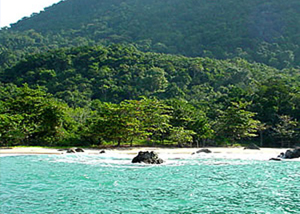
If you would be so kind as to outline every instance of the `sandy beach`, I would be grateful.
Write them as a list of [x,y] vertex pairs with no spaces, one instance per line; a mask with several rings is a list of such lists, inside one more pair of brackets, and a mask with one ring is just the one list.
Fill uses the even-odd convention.
[[[200,155],[204,157],[229,158],[257,159],[268,160],[269,158],[276,157],[282,152],[284,152],[288,149],[276,148],[262,148],[259,150],[250,150],[242,148],[236,148],[212,147],[208,148],[212,153],[208,154],[203,153],[195,154],[196,155]],[[171,156],[181,158],[192,155],[192,153],[195,153],[202,148],[169,148],[147,147],[134,147],[132,148],[104,149],[106,153],[113,156],[122,155],[130,155],[134,156],[140,151],[153,151],[157,152],[160,156]],[[47,148],[31,147],[19,147],[15,148],[3,149],[5,148],[0,149],[0,156],[15,155],[62,155],[66,154],[66,150],[51,149]],[[85,149],[84,154],[91,155],[98,155],[103,149]]]

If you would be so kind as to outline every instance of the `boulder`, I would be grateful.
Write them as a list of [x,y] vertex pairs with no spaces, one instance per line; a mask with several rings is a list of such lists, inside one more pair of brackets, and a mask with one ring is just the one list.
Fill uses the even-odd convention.
[[71,149],[67,149],[66,153],[72,153],[83,152],[85,151],[81,148],[69,148]]
[[101,154],[107,153],[103,150],[98,153]]
[[75,148],[75,151],[78,152],[85,152],[84,149],[80,148]]
[[148,164],[159,164],[163,163],[163,160],[159,158],[157,154],[155,152],[151,151],[152,152],[146,151],[147,152],[140,151],[137,156],[133,158],[132,163],[143,163],[141,162]]
[[75,149],[71,148],[67,150],[66,153],[76,153]]
[[271,158],[268,160],[272,161],[270,160],[277,161],[281,161],[281,158]]
[[208,149],[202,149],[200,150],[199,150],[195,153],[212,153],[212,151]]
[[300,147],[298,147],[294,149],[293,152],[295,157],[298,158],[300,157]]
[[296,148],[292,150],[287,150],[284,155],[284,158],[288,159],[299,158],[300,158],[300,147]]
[[277,157],[278,158],[284,158],[284,154],[285,155],[282,151]]
[[252,144],[248,145],[248,146],[243,149],[245,150],[246,149],[259,150],[261,149],[255,144]]
[[293,152],[291,150],[287,150],[284,155],[284,158],[289,159],[295,158],[292,156],[294,156]]

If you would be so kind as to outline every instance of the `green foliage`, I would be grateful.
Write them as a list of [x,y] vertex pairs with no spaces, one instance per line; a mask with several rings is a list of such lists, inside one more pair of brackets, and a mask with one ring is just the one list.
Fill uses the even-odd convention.
[[[165,103],[170,106],[172,107],[172,116],[170,122],[173,127],[173,135],[177,132],[183,131],[183,132],[187,130],[191,132],[188,134],[192,136],[193,136],[193,142],[198,141],[202,141],[206,139],[210,139],[213,138],[213,131],[209,122],[209,120],[206,115],[201,109],[197,108],[186,101],[174,99],[170,99],[172,100],[166,100]],[[186,129],[186,130],[182,130],[178,128],[182,128]],[[189,141],[186,142],[190,142],[190,139]]]
[[[299,84],[300,80],[299,69],[288,69],[280,70],[256,63],[250,63],[242,59],[228,60],[218,60],[206,58],[190,58],[179,56],[141,52],[132,46],[118,45],[113,45],[106,47],[99,46],[95,47],[66,48],[51,51],[41,54],[32,54],[11,66],[4,69],[0,73],[1,126],[3,130],[8,129],[1,136],[6,142],[10,141],[16,144],[52,144],[67,145],[71,142],[84,145],[108,143],[113,142],[117,144],[132,143],[136,141],[152,144],[157,143],[162,144],[175,137],[176,133],[193,137],[192,145],[216,145],[216,140],[227,138],[232,141],[242,141],[250,137],[255,141],[259,139],[253,133],[257,120],[267,125],[265,129],[258,127],[261,143],[263,138],[263,145],[278,145],[280,138],[274,136],[274,129],[279,122],[278,115],[287,115],[296,120],[300,120]],[[21,95],[20,89],[28,91],[29,95]],[[297,144],[297,136],[293,135],[292,143]],[[178,144],[186,144],[191,138],[187,139]],[[240,107],[244,103],[248,103],[248,107]],[[31,88],[22,87],[27,83]]]
[[217,135],[231,139],[232,143],[243,138],[254,137],[256,136],[257,129],[260,122],[257,120],[253,119],[255,115],[255,113],[246,110],[247,106],[248,106],[252,103],[245,103],[241,102],[237,103],[232,102],[230,106],[224,111],[220,113],[220,116],[216,124]]
[[14,93],[7,96],[2,96],[0,103],[1,112],[0,110],[0,141],[2,145],[50,145],[58,140],[61,140],[66,137],[65,122],[65,113],[67,106],[55,100],[51,96],[40,89],[35,90],[30,88],[25,84],[23,87],[15,89]]
[[217,1],[173,0],[158,1],[154,0],[143,1],[131,0],[118,1],[114,0],[68,0],[49,7],[40,13],[24,18],[17,23],[11,25],[11,29],[1,29],[0,42],[4,54],[0,59],[8,59],[8,65],[24,55],[24,51],[28,53],[38,52],[55,48],[118,43],[134,43],[140,49],[144,51],[153,51],[161,53],[181,54],[187,56],[197,56],[223,59],[239,57],[252,61],[260,62],[278,68],[287,68],[299,66],[300,53],[299,48],[300,38],[299,33],[300,19],[299,12],[300,2],[296,0],[290,0],[286,2],[280,0],[266,1],[268,0],[236,1],[221,0]]
[[141,139],[144,140],[159,137],[163,132],[164,134],[166,128],[169,127],[168,107],[156,100],[152,100],[144,98],[140,100],[136,100],[124,101],[119,104],[105,103],[97,103],[97,104],[94,116],[87,122],[88,128],[85,137],[94,142],[100,143],[103,141],[115,141],[119,147],[122,142],[133,142],[133,140]]
[[281,147],[283,147],[287,142],[289,148],[290,146],[291,148],[291,141],[295,135],[296,133],[296,127],[299,126],[299,123],[295,120],[290,117],[291,116],[285,115],[281,115],[283,116],[279,116],[279,121],[274,128],[275,134],[274,132],[275,137],[279,138],[281,143]]
[[[46,87],[49,93],[53,94],[58,98],[65,100],[69,105],[82,107],[87,105],[91,100],[96,99],[108,102],[120,102],[126,99],[137,99],[141,96],[164,98],[182,97],[189,101],[193,99],[203,102],[206,100],[222,98],[223,94],[230,95],[234,99],[247,95],[247,90],[255,90],[255,82],[265,80],[266,76],[272,77],[280,73],[278,70],[258,64],[251,64],[242,59],[221,61],[204,58],[188,58],[180,56],[165,55],[141,52],[130,46],[113,45],[108,47],[87,47],[67,49],[61,49],[41,54],[31,55],[22,60],[14,66],[4,69],[0,78],[1,82],[14,83],[20,86],[25,83],[35,86],[37,85]],[[289,76],[296,74],[299,70],[291,70]],[[214,98],[211,96],[220,96]]]
[[192,135],[195,135],[196,133],[190,130],[186,130],[182,127],[174,127],[169,131],[171,132],[169,137],[172,141],[177,142],[179,147],[183,147],[185,143],[187,147],[187,143],[191,143],[192,146],[193,139]]

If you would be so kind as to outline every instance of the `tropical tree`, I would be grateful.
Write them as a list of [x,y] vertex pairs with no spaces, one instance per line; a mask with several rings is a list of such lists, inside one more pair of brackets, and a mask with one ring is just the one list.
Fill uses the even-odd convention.
[[286,142],[287,144],[290,149],[291,145],[291,141],[294,136],[296,133],[296,132],[295,128],[299,125],[298,122],[289,116],[287,115],[283,115],[279,116],[279,121],[273,129],[275,131],[274,136],[275,134],[275,137],[279,138],[281,145],[282,148]]
[[26,84],[22,87],[16,89],[14,93],[2,98],[0,115],[1,119],[0,125],[1,127],[0,131],[1,141],[8,141],[14,144],[22,144],[32,145],[39,144],[37,145],[45,144],[49,145],[62,138],[65,133],[64,126],[64,118],[67,107],[66,105],[57,101],[44,91],[39,88],[37,89],[32,89]]
[[209,120],[204,112],[200,109],[191,104],[184,100],[174,99],[169,99],[171,100],[166,100],[165,103],[171,107],[172,107],[172,109],[170,123],[173,127],[182,127],[187,131],[189,130],[193,132],[192,137],[193,135],[193,142],[196,142],[197,144],[202,141],[203,145],[207,138],[208,139],[213,137],[213,131],[209,122]]
[[170,134],[169,139],[174,142],[176,142],[178,143],[178,147],[183,147],[185,145],[190,144],[191,147],[192,145],[193,139],[193,135],[197,134],[194,131],[190,130],[186,130],[182,127],[172,127],[170,130]]
[[216,131],[219,136],[225,137],[231,140],[231,143],[235,142],[243,138],[253,137],[257,136],[256,132],[260,121],[253,119],[256,114],[245,109],[252,103],[246,102],[232,102],[230,106],[224,111],[221,111],[218,119],[216,123]]

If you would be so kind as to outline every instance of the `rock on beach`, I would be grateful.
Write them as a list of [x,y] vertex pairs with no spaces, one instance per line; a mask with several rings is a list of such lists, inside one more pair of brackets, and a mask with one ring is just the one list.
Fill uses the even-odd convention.
[[147,151],[146,152],[140,151],[136,157],[134,159],[133,157],[132,163],[138,163],[155,164],[159,164],[163,163],[163,160],[158,157],[157,153],[156,153],[152,151],[151,152]]

